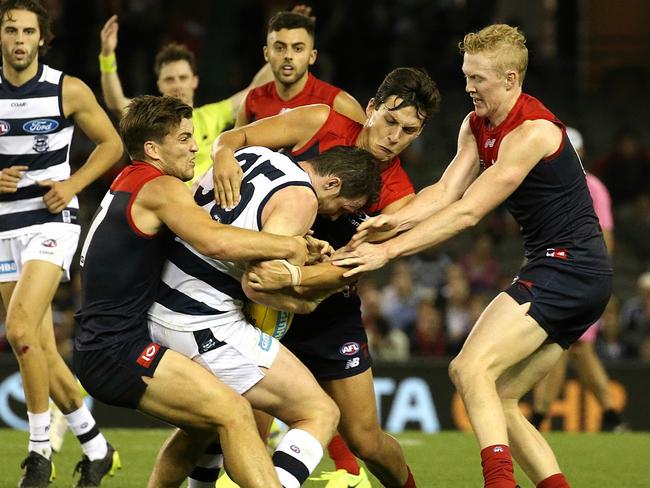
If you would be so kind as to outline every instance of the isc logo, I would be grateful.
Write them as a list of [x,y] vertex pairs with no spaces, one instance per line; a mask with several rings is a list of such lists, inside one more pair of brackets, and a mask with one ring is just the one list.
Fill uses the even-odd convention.
[[137,360],[138,364],[145,368],[149,368],[158,351],[160,347],[157,343],[150,343],[140,354]]
[[350,356],[354,355],[359,352],[360,348],[359,344],[355,342],[347,342],[340,347],[340,352],[341,354],[346,356]]

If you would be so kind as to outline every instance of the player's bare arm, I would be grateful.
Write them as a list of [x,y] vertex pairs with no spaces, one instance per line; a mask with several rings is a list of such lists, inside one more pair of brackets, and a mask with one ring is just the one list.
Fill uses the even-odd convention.
[[[316,197],[311,189],[301,186],[291,186],[276,192],[265,206],[262,215],[263,231],[280,235],[301,235],[307,233],[315,220],[318,204]],[[245,274],[242,278],[242,288],[249,299],[255,302],[277,310],[298,313],[309,313],[313,311],[323,297],[318,296],[313,299],[306,299],[297,294],[290,286],[274,293],[257,290],[248,286]],[[279,264],[286,269],[285,265]],[[300,201],[300,205],[295,204]]]
[[238,204],[242,174],[241,168],[234,156],[234,151],[242,147],[252,145],[267,147],[276,150],[283,148],[297,149],[306,144],[317,132],[327,119],[329,115],[330,107],[326,105],[311,105],[293,109],[278,115],[260,120],[248,125],[222,133],[214,142],[212,151],[213,167],[213,174],[215,186],[215,199],[222,208],[231,208]]
[[436,245],[452,237],[467,228],[474,226],[489,212],[495,208],[516,190],[526,176],[540,160],[554,153],[560,145],[562,136],[561,130],[549,121],[542,120],[526,121],[504,138],[499,151],[499,159],[473,182],[460,199],[416,225],[410,230],[378,245],[363,243],[345,258],[338,258],[334,263],[342,265],[357,266],[345,275],[352,276],[358,273],[376,269],[399,256],[410,255]]
[[216,259],[237,260],[286,259],[297,264],[305,261],[307,254],[306,241],[301,237],[288,237],[252,231],[221,224],[213,220],[208,213],[196,205],[188,189],[179,179],[169,176],[161,176],[145,184],[135,199],[131,210],[133,221],[140,231],[146,234],[155,234],[164,224],[176,235],[191,245],[200,253]]
[[333,102],[333,107],[335,111],[345,116],[362,124],[365,124],[367,118],[365,110],[353,96],[344,91],[340,91],[335,98]]
[[413,200],[396,211],[390,208],[386,208],[382,215],[369,219],[361,224],[352,240],[353,246],[365,241],[374,242],[381,242],[411,228],[421,221],[427,218],[461,198],[463,194],[478,174],[479,168],[479,158],[475,140],[470,127],[468,114],[461,126],[457,144],[457,153],[438,182],[421,190]]
[[[131,100],[124,95],[122,85],[117,70],[101,70],[101,83],[103,96],[107,107],[117,116],[121,117],[126,109]],[[113,15],[107,21],[100,32],[101,49],[100,54],[104,59],[108,60],[115,55],[118,39],[119,24],[117,15]]]
[[65,117],[72,117],[77,125],[96,146],[84,165],[80,168],[65,181],[42,180],[38,184],[42,186],[49,186],[50,189],[43,198],[50,212],[57,213],[65,209],[73,197],[94,181],[118,161],[123,152],[122,142],[105,112],[99,105],[92,92],[87,85],[77,78],[66,76],[63,82],[63,108]]

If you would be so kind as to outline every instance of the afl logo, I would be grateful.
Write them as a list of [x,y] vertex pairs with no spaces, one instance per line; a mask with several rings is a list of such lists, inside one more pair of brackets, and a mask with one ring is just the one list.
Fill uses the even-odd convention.
[[55,130],[59,127],[59,123],[55,120],[51,119],[36,119],[24,123],[22,127],[24,131],[33,134],[42,134],[51,132]]
[[341,354],[346,356],[350,356],[354,355],[359,352],[360,348],[359,344],[355,342],[347,342],[341,346],[339,350]]
[[56,240],[52,239],[48,239],[43,241],[42,242],[42,246],[49,248],[53,248],[57,246],[57,244]]
[[0,121],[0,136],[7,134],[10,130],[11,126],[10,125],[7,121],[1,120]]

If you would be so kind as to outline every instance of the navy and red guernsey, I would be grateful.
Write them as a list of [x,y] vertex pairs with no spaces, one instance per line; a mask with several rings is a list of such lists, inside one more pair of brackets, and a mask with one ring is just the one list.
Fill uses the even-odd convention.
[[586,182],[585,173],[579,158],[567,138],[564,124],[537,99],[522,93],[505,120],[496,127],[490,129],[488,120],[471,113],[470,126],[477,142],[482,170],[489,168],[498,158],[500,143],[506,135],[527,120],[549,120],[562,129],[563,137],[561,145],[554,154],[541,160],[529,173],[514,193],[509,196],[505,203],[507,208],[521,227],[527,260],[549,257],[556,257],[577,269],[600,274],[611,274],[611,267],[600,228]]
[[[360,301],[356,293],[345,292],[332,295],[323,301],[310,315],[294,315],[293,325],[283,340],[293,352],[298,353],[293,347],[312,349],[310,344],[321,343],[319,356],[325,354],[326,346],[333,346],[332,354],[338,354],[338,347],[333,345],[343,343],[347,333],[352,333],[353,338],[357,327],[362,334]],[[378,214],[387,206],[394,202],[414,193],[414,188],[408,176],[401,166],[399,157],[395,157],[381,172],[382,185],[378,202],[372,205],[363,212],[342,216],[334,221],[318,215],[313,228],[315,236],[328,241],[335,249],[347,244],[359,225],[370,215]],[[302,147],[292,152],[292,156],[297,160],[307,160],[337,145],[354,146],[364,125],[331,110],[327,120],[316,134]],[[317,378],[321,378],[317,373],[310,368]],[[341,342],[337,341],[337,337],[341,337]]]
[[341,91],[341,89],[325,82],[308,73],[307,81],[303,90],[291,99],[287,100],[281,99],[273,81],[250,90],[245,100],[245,105],[246,115],[248,123],[278,114],[286,110],[306,105],[315,104],[325,104],[332,107],[336,97]]
[[79,327],[75,347],[79,350],[101,349],[112,344],[132,339],[148,332],[146,324],[147,312],[154,300],[163,264],[167,256],[167,251],[173,235],[165,228],[153,235],[144,234],[135,225],[131,216],[131,207],[136,196],[145,183],[165,174],[149,164],[135,161],[119,174],[104,197],[93,219],[81,252],[81,308],[75,317]]

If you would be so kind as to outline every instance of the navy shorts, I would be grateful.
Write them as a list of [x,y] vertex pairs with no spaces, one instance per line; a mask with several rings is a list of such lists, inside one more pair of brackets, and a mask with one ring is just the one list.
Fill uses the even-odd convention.
[[141,336],[130,341],[114,344],[101,349],[81,350],[75,348],[73,359],[74,370],[81,383],[91,396],[107,404],[133,409],[137,409],[147,386],[142,377],[153,377],[156,369],[167,348],[151,341],[148,336]]
[[318,381],[323,381],[341,379],[358,375],[372,367],[372,359],[368,351],[367,336],[361,322],[361,318],[360,313],[329,317],[326,324],[319,316],[317,321],[308,315],[304,316],[295,316],[293,323],[287,334],[281,341],[287,348],[302,361]]
[[612,290],[612,274],[591,274],[557,262],[554,258],[534,260],[524,266],[513,282],[505,291],[520,304],[531,303],[528,315],[534,318],[547,333],[552,341],[567,349],[595,322],[600,318],[609,300]]

